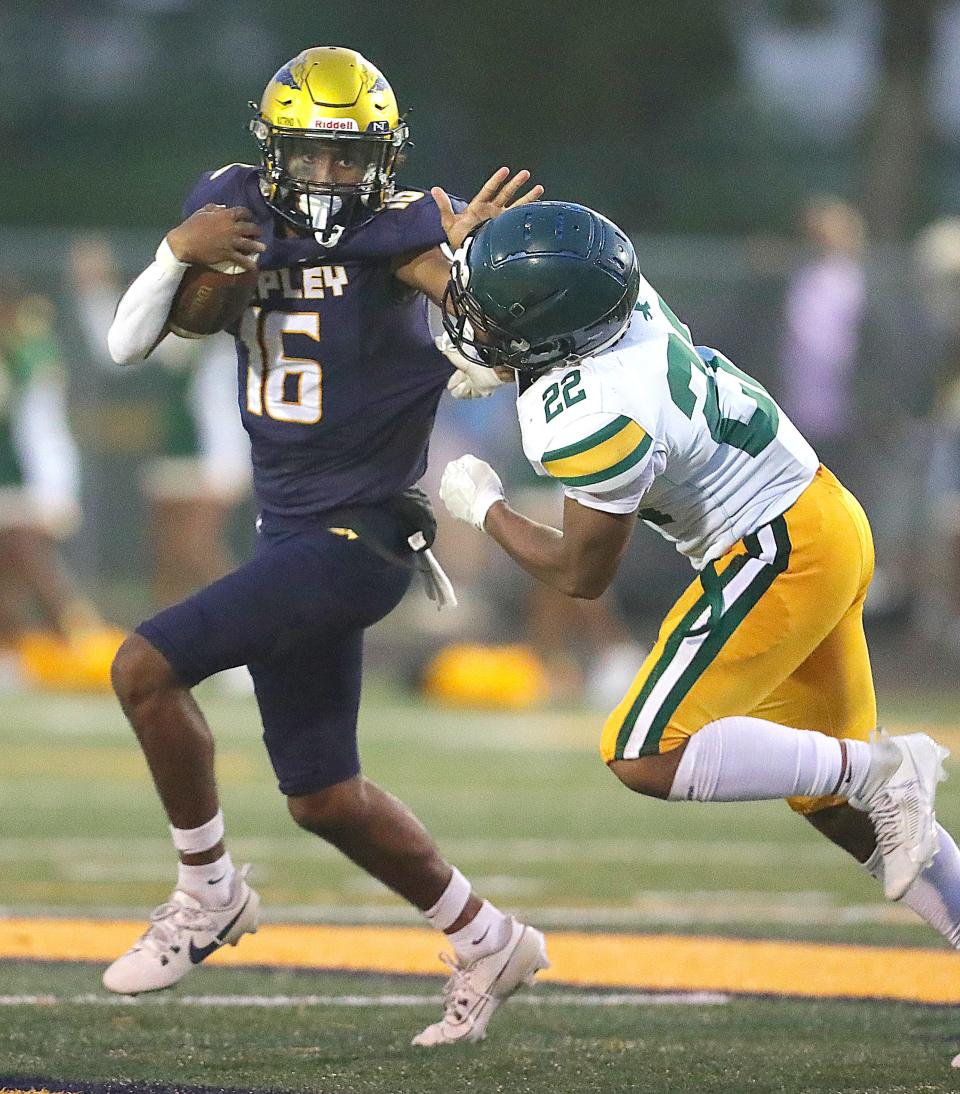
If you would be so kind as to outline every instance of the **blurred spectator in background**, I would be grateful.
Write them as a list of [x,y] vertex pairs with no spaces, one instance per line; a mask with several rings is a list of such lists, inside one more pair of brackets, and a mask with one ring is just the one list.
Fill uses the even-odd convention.
[[781,379],[777,390],[784,409],[813,446],[822,462],[855,492],[861,487],[857,453],[859,446],[858,411],[854,385],[866,299],[866,282],[863,264],[865,235],[863,219],[857,209],[837,197],[824,195],[811,198],[801,212],[801,226],[810,253],[788,278],[784,304],[784,331],[780,352]]
[[78,590],[59,553],[58,542],[73,532],[79,521],[79,459],[67,421],[65,372],[53,330],[54,306],[47,297],[13,284],[0,285],[0,685],[13,686],[19,682],[20,658],[17,648],[36,620],[70,643],[103,627],[97,609]]
[[921,342],[936,362],[931,403],[931,442],[928,484],[929,525],[932,535],[926,538],[927,567],[919,619],[930,636],[955,655],[960,656],[960,217],[952,216],[938,220],[919,233],[914,248],[920,311],[925,328]]
[[[801,227],[808,255],[788,277],[783,309],[783,335],[780,346],[780,378],[777,387],[784,409],[813,446],[821,461],[860,499],[871,519],[876,543],[876,569],[865,611],[869,617],[894,617],[907,609],[915,591],[912,570],[916,552],[916,523],[909,499],[915,491],[916,409],[899,389],[896,368],[866,369],[862,366],[878,357],[863,343],[869,302],[864,262],[865,224],[855,206],[833,195],[818,195],[809,199],[801,211]],[[884,360],[891,351],[881,342]]]
[[[235,564],[227,542],[227,524],[231,510],[251,492],[249,443],[236,413],[236,357],[232,337],[222,335],[196,342],[168,336],[151,356],[162,365],[162,385],[156,412],[159,424],[160,450],[141,470],[141,488],[148,505],[153,557],[153,591],[155,607],[166,607],[229,572]],[[116,261],[109,243],[103,237],[86,237],[73,244],[72,259],[77,309],[92,358],[115,375],[117,371],[107,355],[106,336],[122,289]]]
[[155,351],[163,366],[164,391],[158,412],[163,418],[163,451],[143,468],[141,485],[149,506],[154,554],[154,597],[157,607],[168,606],[227,573],[236,565],[227,541],[227,521],[233,507],[251,493],[249,445],[235,412],[236,356],[232,338],[223,335],[205,340],[199,353],[197,345],[178,339],[169,338]]

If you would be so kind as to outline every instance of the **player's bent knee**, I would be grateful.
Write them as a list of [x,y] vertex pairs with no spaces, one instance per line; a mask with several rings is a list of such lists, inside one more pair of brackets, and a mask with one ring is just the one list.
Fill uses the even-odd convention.
[[685,747],[685,743],[666,753],[629,759],[611,760],[607,766],[627,788],[637,793],[662,799],[668,798],[681,757]]
[[297,825],[323,838],[329,837],[354,826],[363,820],[367,812],[365,781],[360,775],[306,795],[287,797],[287,805],[291,816]]
[[134,707],[158,692],[179,686],[171,666],[164,656],[141,635],[134,633],[123,642],[116,654],[111,666],[111,678],[113,689],[125,710]]

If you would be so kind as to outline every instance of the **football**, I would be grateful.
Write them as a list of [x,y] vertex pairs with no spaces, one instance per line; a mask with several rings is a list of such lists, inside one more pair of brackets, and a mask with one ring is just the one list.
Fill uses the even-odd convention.
[[189,338],[201,337],[215,333],[231,326],[239,319],[255,291],[258,275],[258,270],[247,271],[240,267],[224,264],[216,267],[193,265],[186,269],[173,301],[167,323],[170,330],[178,336]]

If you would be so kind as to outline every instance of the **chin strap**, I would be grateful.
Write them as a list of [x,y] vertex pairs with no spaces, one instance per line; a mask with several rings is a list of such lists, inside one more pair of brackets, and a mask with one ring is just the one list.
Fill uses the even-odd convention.
[[317,243],[328,248],[335,246],[339,241],[345,230],[344,225],[336,225],[329,229],[315,232],[314,237]]

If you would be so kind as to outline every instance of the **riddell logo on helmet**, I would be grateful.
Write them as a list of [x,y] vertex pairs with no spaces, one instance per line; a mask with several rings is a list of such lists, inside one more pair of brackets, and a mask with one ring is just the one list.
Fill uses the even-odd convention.
[[315,118],[313,121],[313,128],[327,130],[352,131],[359,131],[359,127],[356,121],[351,118]]

